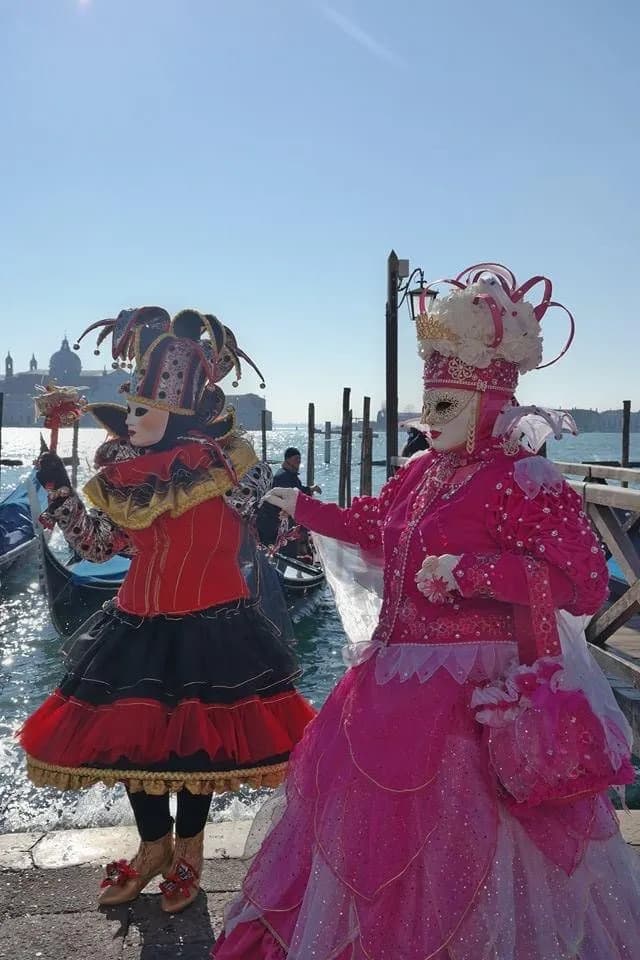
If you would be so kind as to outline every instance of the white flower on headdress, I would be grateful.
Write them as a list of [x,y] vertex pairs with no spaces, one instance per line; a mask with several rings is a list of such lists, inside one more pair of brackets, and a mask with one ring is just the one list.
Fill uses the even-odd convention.
[[[539,366],[542,356],[542,340],[539,321],[535,317],[533,305],[525,301],[513,303],[498,283],[482,278],[462,290],[455,288],[443,299],[436,299],[429,309],[429,316],[439,321],[450,334],[450,338],[420,341],[419,352],[426,361],[434,350],[447,357],[455,356],[471,366],[484,369],[496,358],[516,364],[521,374]],[[495,328],[491,312],[484,301],[474,302],[480,295],[489,295],[503,308],[502,321],[503,329],[501,341],[494,347]]]

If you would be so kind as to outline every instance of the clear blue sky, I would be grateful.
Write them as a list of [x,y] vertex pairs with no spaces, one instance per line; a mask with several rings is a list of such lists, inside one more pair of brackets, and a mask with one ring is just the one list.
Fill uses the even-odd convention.
[[[435,278],[485,259],[504,261],[522,278],[541,271],[553,278],[556,296],[574,310],[579,328],[575,346],[562,364],[524,379],[520,398],[561,405],[618,406],[626,397],[639,407],[638,344],[640,218],[639,7],[637,0],[540,0],[535,4],[517,0],[211,0],[0,0],[0,113],[3,131],[0,153],[0,353],[11,350],[18,369],[24,369],[33,349],[42,363],[57,346],[65,329],[71,338],[90,321],[140,303],[160,303],[172,311],[190,305],[215,312],[236,330],[240,342],[265,370],[268,401],[278,420],[304,418],[307,400],[316,400],[319,418],[337,418],[342,385],[352,386],[355,406],[369,392],[376,408],[384,396],[385,261],[390,247]],[[400,405],[418,401],[420,371],[409,321],[402,317]],[[547,322],[549,350],[560,344],[563,319]],[[85,366],[97,366],[90,345],[81,353]],[[258,384],[248,370],[241,386],[254,390]]]

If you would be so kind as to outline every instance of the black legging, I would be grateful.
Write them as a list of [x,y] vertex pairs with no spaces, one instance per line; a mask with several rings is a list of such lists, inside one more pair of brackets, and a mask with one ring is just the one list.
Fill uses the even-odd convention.
[[[166,835],[172,827],[168,793],[156,796],[141,791],[128,794],[140,836],[145,841],[155,841]],[[177,793],[176,835],[183,838],[193,837],[202,831],[206,823],[211,802],[211,794],[195,795],[184,789]]]

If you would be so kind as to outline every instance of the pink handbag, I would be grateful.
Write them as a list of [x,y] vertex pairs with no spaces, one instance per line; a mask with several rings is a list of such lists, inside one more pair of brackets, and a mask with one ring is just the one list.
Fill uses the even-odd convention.
[[504,791],[507,802],[535,806],[544,803],[564,803],[601,793],[611,786],[634,782],[634,775],[624,734],[608,718],[601,720],[593,711],[585,694],[580,689],[566,689],[563,685],[565,674],[560,657],[542,657],[531,665],[513,666],[504,678],[475,689],[471,703],[476,719],[483,727],[483,737],[488,751],[490,765]]

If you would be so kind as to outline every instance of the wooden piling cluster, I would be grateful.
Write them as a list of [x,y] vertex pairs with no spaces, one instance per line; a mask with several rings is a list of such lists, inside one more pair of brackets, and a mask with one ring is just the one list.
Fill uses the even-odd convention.
[[[353,411],[351,405],[351,389],[345,386],[342,397],[342,417],[341,424],[338,487],[338,504],[343,507],[351,505],[352,497],[353,440]],[[372,495],[372,457],[373,435],[371,424],[371,397],[364,397],[361,435],[360,458],[360,495]],[[307,463],[306,484],[311,488],[315,483],[315,439],[317,434],[323,432],[316,428],[315,404],[309,402],[307,424]],[[324,421],[324,464],[331,464],[332,421]]]

